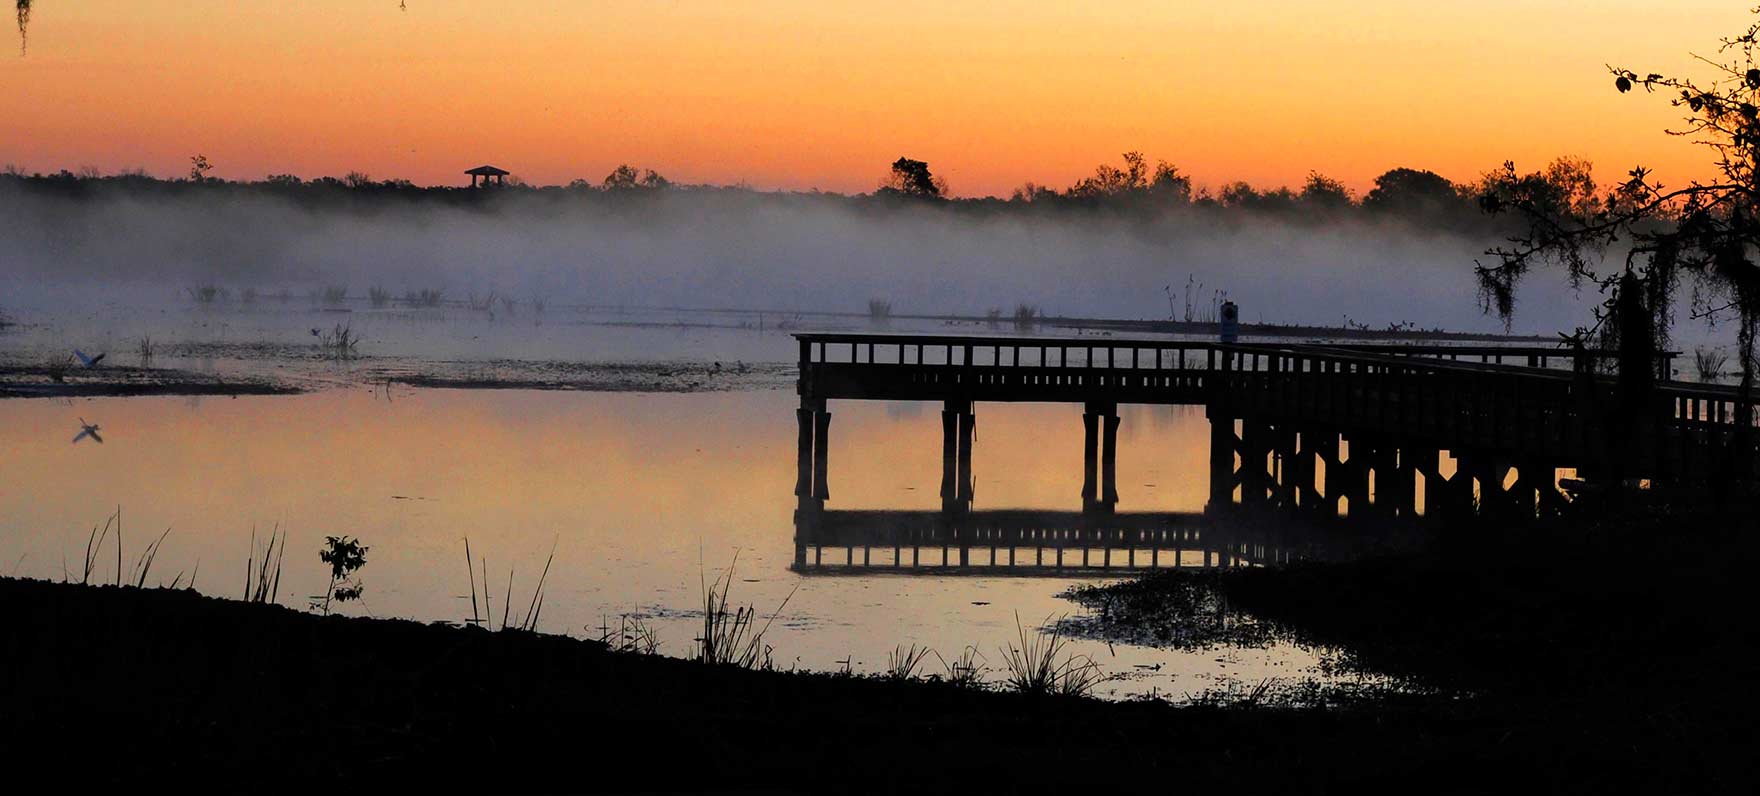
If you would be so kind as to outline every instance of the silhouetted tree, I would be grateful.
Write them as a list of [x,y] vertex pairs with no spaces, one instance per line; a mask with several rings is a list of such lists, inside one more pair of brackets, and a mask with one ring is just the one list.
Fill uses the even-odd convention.
[[[1516,212],[1527,229],[1504,246],[1486,252],[1496,262],[1477,266],[1483,304],[1509,321],[1518,283],[1535,265],[1562,265],[1572,283],[1592,282],[1611,297],[1595,314],[1595,327],[1577,330],[1576,340],[1594,334],[1646,352],[1666,345],[1674,297],[1684,276],[1695,281],[1694,317],[1735,314],[1742,377],[1737,423],[1743,435],[1750,433],[1756,326],[1760,326],[1760,269],[1751,258],[1760,241],[1760,70],[1755,63],[1760,24],[1751,24],[1742,35],[1722,41],[1719,61],[1706,60],[1718,70],[1709,84],[1610,67],[1617,90],[1625,94],[1635,87],[1672,93],[1671,105],[1686,108],[1685,128],[1669,132],[1694,138],[1713,152],[1719,179],[1667,190],[1642,166],[1631,170],[1626,181],[1597,197],[1585,163],[1562,161],[1543,175],[1518,175],[1511,163],[1485,182],[1480,204],[1489,212]],[[1610,271],[1602,271],[1607,250],[1618,243],[1626,248]],[[1622,380],[1641,376],[1623,370],[1637,365],[1622,357]]]
[[1132,151],[1122,154],[1125,166],[1122,170],[1107,163],[1097,166],[1094,175],[1078,181],[1068,189],[1068,196],[1080,198],[1113,198],[1146,190],[1148,172],[1145,159],[1140,152]]
[[602,181],[602,187],[606,190],[622,190],[643,188],[650,189],[667,188],[672,183],[651,168],[641,171],[627,164],[620,164]]
[[927,162],[900,157],[892,164],[888,175],[879,191],[883,193],[888,192],[912,197],[933,199],[945,197],[947,191],[945,182],[932,174]]
[[189,176],[190,181],[200,183],[208,181],[212,166],[205,155],[199,154],[190,157],[191,165]]
[[1334,212],[1349,209],[1354,205],[1352,193],[1342,182],[1325,176],[1316,171],[1311,171],[1299,195],[1302,202],[1308,208],[1325,212]]
[[1364,209],[1373,213],[1402,216],[1409,219],[1442,220],[1460,216],[1465,204],[1460,191],[1451,181],[1431,171],[1400,167],[1390,170],[1375,178],[1373,187],[1365,195],[1361,203]]
[[1148,190],[1151,196],[1163,204],[1188,204],[1192,197],[1192,182],[1189,176],[1180,173],[1177,167],[1164,161],[1159,161],[1153,175],[1150,179]]

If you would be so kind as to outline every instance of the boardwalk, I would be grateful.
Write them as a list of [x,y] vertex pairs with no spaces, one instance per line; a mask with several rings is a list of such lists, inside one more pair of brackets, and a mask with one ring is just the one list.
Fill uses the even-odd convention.
[[1756,467],[1753,434],[1738,433],[1738,418],[1747,418],[1732,388],[1663,382],[1636,404],[1587,362],[1608,354],[1543,347],[1243,344],[1142,339],[840,334],[800,334],[798,489],[800,524],[811,538],[831,531],[828,448],[832,400],[939,401],[943,403],[942,514],[957,517],[972,511],[971,451],[977,403],[1000,401],[1067,402],[1085,406],[1081,515],[1111,515],[1119,499],[1115,451],[1121,403],[1203,405],[1211,423],[1210,508],[1236,505],[1273,505],[1324,518],[1346,513],[1389,517],[1462,515],[1531,516],[1562,506],[1559,470],[1575,470],[1580,477],[1696,481]]

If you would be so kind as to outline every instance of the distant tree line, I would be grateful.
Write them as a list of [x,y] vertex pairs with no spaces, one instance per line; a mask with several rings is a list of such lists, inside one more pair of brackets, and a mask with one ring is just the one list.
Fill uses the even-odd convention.
[[764,192],[748,187],[677,184],[652,169],[621,164],[600,180],[576,179],[564,185],[533,186],[515,176],[497,187],[419,186],[402,179],[380,180],[358,171],[309,179],[290,174],[272,174],[259,181],[226,181],[211,176],[213,166],[204,155],[192,156],[189,174],[179,179],[158,179],[138,170],[104,176],[94,169],[28,175],[11,165],[0,171],[0,184],[71,196],[94,195],[116,190],[168,194],[196,190],[263,192],[316,203],[368,199],[440,199],[457,203],[478,203],[509,195],[632,197],[679,193],[718,193],[791,196],[877,208],[929,206],[976,213],[1111,214],[1151,221],[1173,214],[1192,213],[1223,220],[1256,216],[1297,222],[1326,223],[1350,219],[1407,223],[1426,228],[1467,233],[1497,232],[1508,221],[1482,212],[1482,197],[1508,191],[1512,178],[1532,201],[1576,212],[1588,212],[1599,200],[1588,160],[1562,157],[1535,172],[1521,174],[1510,163],[1465,183],[1456,183],[1432,171],[1401,167],[1380,174],[1361,197],[1338,180],[1313,171],[1299,187],[1260,188],[1243,181],[1230,181],[1214,189],[1197,185],[1189,174],[1163,160],[1152,165],[1140,152],[1125,152],[1120,163],[1102,163],[1090,174],[1061,189],[1027,181],[1006,197],[958,198],[925,161],[901,157],[892,163],[873,193],[853,195],[813,192]]

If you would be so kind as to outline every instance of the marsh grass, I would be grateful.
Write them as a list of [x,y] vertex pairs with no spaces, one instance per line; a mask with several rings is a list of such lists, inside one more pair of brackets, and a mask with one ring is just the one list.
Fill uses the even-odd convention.
[[45,374],[54,382],[63,383],[72,367],[72,356],[68,355],[50,356],[43,364],[41,368]]
[[751,605],[730,607],[730,593],[738,558],[737,551],[722,577],[713,581],[701,580],[703,595],[703,624],[700,637],[694,640],[698,643],[696,661],[713,665],[730,665],[748,669],[774,669],[773,648],[763,640],[774,620],[784,609],[798,589],[798,583],[761,627],[756,626],[757,611]]
[[491,290],[486,295],[480,296],[474,292],[468,295],[467,305],[470,310],[480,312],[492,312],[498,295],[495,291]]
[[254,288],[246,288],[242,293],[241,299],[243,304],[248,305],[255,304],[259,297],[258,291]]
[[660,645],[657,634],[640,614],[625,613],[620,615],[617,627],[613,629],[603,616],[599,641],[614,652],[644,655],[657,655]]
[[[278,601],[278,589],[286,543],[286,534],[279,534],[278,524],[273,528],[259,560],[256,542],[256,530],[253,525],[250,554],[247,558],[244,600],[249,603],[270,604]],[[277,549],[277,540],[281,543]]]
[[891,317],[893,309],[891,301],[876,298],[868,300],[868,316],[871,322],[878,323],[884,323]]
[[406,291],[403,298],[405,304],[412,307],[436,308],[442,303],[443,295],[441,290],[431,289],[413,290]]
[[1016,618],[1018,643],[1001,649],[1004,667],[1004,683],[1017,692],[1033,696],[1085,696],[1107,679],[1098,665],[1088,656],[1067,651],[1068,641],[1057,628],[1048,633],[1038,630],[1030,631],[1020,624],[1018,614]]
[[957,658],[950,661],[939,654],[935,654],[943,669],[943,674],[931,678],[939,677],[948,683],[960,687],[979,687],[983,685],[983,670],[987,661],[975,646],[968,645]]
[[101,527],[95,525],[88,538],[83,560],[80,583],[84,585],[90,585],[92,576],[97,568],[98,558],[101,554],[104,543],[113,530],[115,534],[116,558],[115,585],[120,586],[122,582],[122,545],[123,539],[121,510],[119,506],[116,511],[107,517]]
[[1702,347],[1694,349],[1694,361],[1696,374],[1700,383],[1713,383],[1723,375],[1728,363],[1728,353],[1719,348],[1707,348]]
[[319,348],[326,359],[345,360],[357,357],[360,338],[352,332],[351,325],[338,324],[331,330],[320,334]]
[[368,295],[370,306],[374,308],[382,308],[388,305],[391,300],[391,295],[389,291],[379,286],[374,286],[369,289]]
[[515,569],[510,566],[507,578],[499,627],[494,626],[493,594],[488,574],[487,557],[475,557],[467,535],[464,539],[468,577],[470,582],[472,615],[465,625],[490,630],[507,630],[510,626],[517,631],[536,632],[544,601],[547,576],[553,563],[556,550],[555,542],[545,563],[524,615],[515,619],[511,613],[511,609]]
[[1013,317],[1014,325],[1017,331],[1033,331],[1044,316],[1043,311],[1037,306],[1021,303],[1016,305]]
[[337,306],[343,304],[347,300],[348,291],[346,286],[331,285],[324,288],[321,295],[322,302],[326,305],[331,306]]
[[901,682],[916,679],[918,669],[933,652],[932,648],[922,647],[912,644],[908,648],[901,645],[889,653],[887,666],[882,679]]
[[[168,537],[172,529],[168,527],[161,535],[147,546],[137,558],[131,570],[131,574],[136,588],[144,588],[146,580],[164,540]],[[120,527],[119,529],[119,543],[120,541]],[[118,509],[118,518],[121,513]],[[174,581],[173,588],[177,587]]]
[[143,336],[137,343],[136,352],[141,368],[150,367],[156,355],[157,350],[157,346],[150,336]]
[[190,297],[199,305],[211,305],[226,299],[230,292],[225,288],[213,285],[204,285],[186,289]]

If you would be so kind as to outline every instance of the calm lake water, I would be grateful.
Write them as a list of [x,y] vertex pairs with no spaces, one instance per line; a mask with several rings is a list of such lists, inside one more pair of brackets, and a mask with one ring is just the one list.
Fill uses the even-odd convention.
[[[1016,617],[1030,628],[1081,609],[1056,595],[1082,579],[880,574],[802,575],[790,570],[794,549],[795,397],[786,391],[668,394],[367,389],[355,387],[287,397],[8,400],[0,410],[0,573],[56,579],[79,569],[91,527],[122,506],[125,571],[148,542],[170,527],[150,582],[198,573],[196,588],[212,596],[240,597],[253,530],[260,541],[277,525],[290,536],[279,602],[301,608],[326,585],[317,551],[325,535],[352,535],[369,545],[365,598],[342,612],[458,622],[471,616],[463,539],[486,558],[497,612],[512,568],[515,614],[523,612],[546,557],[555,548],[539,626],[544,631],[594,638],[622,613],[642,613],[658,631],[664,654],[689,655],[698,625],[703,580],[716,578],[738,556],[733,598],[768,617],[794,591],[769,634],[778,665],[875,672],[896,645],[928,645],[951,659],[969,644],[1000,666],[999,648],[1016,637]],[[829,509],[937,509],[942,421],[938,405],[834,402]],[[974,461],[977,508],[1080,508],[1080,406],[982,404]],[[1199,511],[1206,498],[1207,425],[1200,408],[1120,407],[1120,511]],[[1154,691],[1175,696],[1259,680],[1321,678],[1319,654],[1292,646],[1186,652],[1078,641],[1108,673],[1127,676],[1102,689],[1117,696]],[[83,420],[101,425],[104,442],[70,443]],[[105,546],[99,575],[112,576],[116,550]]]

